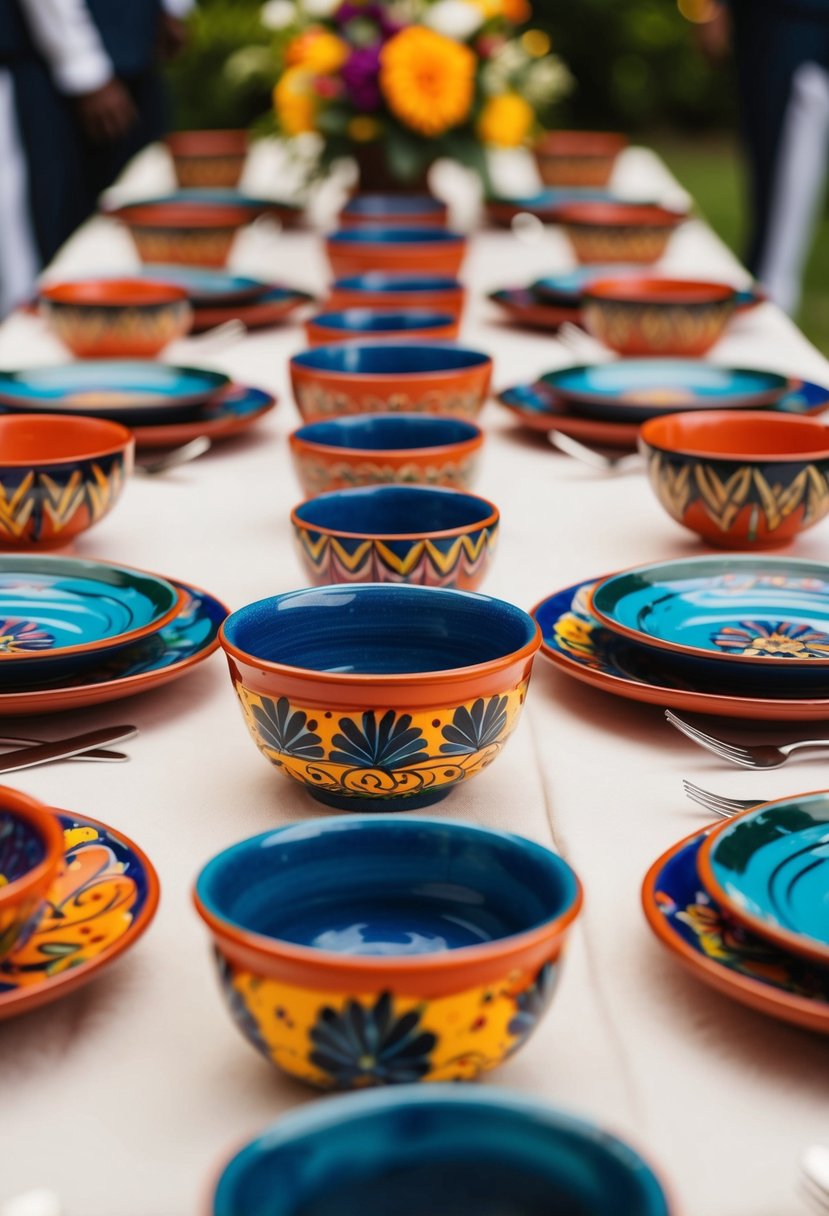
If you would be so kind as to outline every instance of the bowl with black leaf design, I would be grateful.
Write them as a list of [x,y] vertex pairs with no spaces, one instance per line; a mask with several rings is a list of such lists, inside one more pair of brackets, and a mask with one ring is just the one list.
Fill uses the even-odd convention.
[[531,616],[510,603],[474,592],[406,584],[368,583],[308,588],[257,601],[233,613],[223,625],[219,635],[248,730],[260,751],[282,775],[303,785],[317,800],[339,809],[356,811],[415,810],[439,801],[456,785],[478,774],[497,758],[520,716],[541,634]]
[[552,999],[569,931],[583,900],[579,880],[568,864],[547,848],[516,835],[452,821],[390,815],[354,815],[305,822],[273,830],[231,846],[206,864],[195,883],[194,903],[211,934],[222,990],[234,1020],[251,1045],[278,1067],[321,1089],[349,1089],[421,1081],[467,1081],[498,1065],[527,1042]]

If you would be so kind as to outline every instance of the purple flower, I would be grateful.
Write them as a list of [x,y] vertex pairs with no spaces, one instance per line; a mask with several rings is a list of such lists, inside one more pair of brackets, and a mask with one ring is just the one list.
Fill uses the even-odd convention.
[[380,108],[382,99],[378,83],[379,65],[379,46],[354,49],[340,72],[349,96],[356,109],[361,112],[374,112]]

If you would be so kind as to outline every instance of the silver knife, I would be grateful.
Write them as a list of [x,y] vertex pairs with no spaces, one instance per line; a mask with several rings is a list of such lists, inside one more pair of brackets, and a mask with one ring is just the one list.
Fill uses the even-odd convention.
[[22,747],[0,756],[0,773],[7,773],[24,769],[59,759],[67,759],[93,748],[106,744],[125,740],[137,735],[137,728],[132,725],[122,725],[113,727],[101,728],[55,742]]
[[[113,750],[97,749],[93,749],[71,758],[77,761],[112,762],[123,762],[129,759],[125,753]],[[22,736],[1,736],[0,741],[0,747],[12,749],[24,746],[36,746],[49,741],[40,739]],[[4,1215],[0,1207],[0,1216]],[[62,740],[54,740],[51,742],[59,742]]]

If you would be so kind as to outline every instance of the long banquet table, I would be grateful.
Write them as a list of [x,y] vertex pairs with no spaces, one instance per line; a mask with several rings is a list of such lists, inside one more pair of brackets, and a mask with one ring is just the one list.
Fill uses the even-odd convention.
[[[640,880],[657,855],[707,820],[682,794],[682,776],[726,794],[770,798],[829,785],[820,757],[756,775],[727,767],[671,730],[658,708],[624,702],[570,681],[538,657],[524,719],[499,762],[428,813],[516,831],[561,850],[583,879],[586,899],[553,1005],[529,1045],[485,1082],[533,1094],[619,1130],[655,1160],[686,1216],[794,1216],[808,1209],[797,1188],[797,1158],[803,1146],[829,1137],[829,1042],[733,1003],[687,975],[651,936],[640,909]],[[157,919],[137,946],[92,985],[46,1008],[1,1024],[0,1201],[39,1185],[59,1192],[66,1216],[179,1216],[203,1210],[218,1165],[235,1147],[294,1106],[323,1099],[269,1067],[243,1042],[222,1004],[203,927],[189,902],[192,880],[204,861],[239,838],[324,812],[257,757],[241,719],[221,653],[178,683],[98,709],[3,724],[12,733],[67,734],[120,721],[138,724],[127,765],[56,764],[21,773],[12,783],[41,800],[104,820],[135,838],[161,874],[162,900]],[[287,514],[299,497],[285,437],[299,423],[288,385],[286,359],[305,345],[300,325],[258,332],[208,359],[186,342],[167,352],[171,361],[200,361],[280,394],[280,406],[255,429],[162,479],[133,480],[114,514],[79,541],[74,552],[151,569],[205,587],[234,607],[303,584]],[[501,544],[484,590],[528,608],[557,588],[621,567],[701,551],[661,510],[642,476],[602,478],[524,433],[496,403],[481,416],[488,438],[478,490],[502,508]],[[494,355],[496,387],[504,387],[571,360],[553,336],[503,326],[485,291],[570,265],[564,240],[551,232],[543,245],[524,245],[508,232],[476,233],[465,272],[471,299],[461,339]],[[714,354],[717,362],[766,367],[829,384],[829,363],[778,310],[769,304],[738,318]],[[321,292],[328,278],[318,232],[252,233],[241,237],[233,265]],[[106,219],[95,219],[76,235],[49,270],[54,278],[136,265],[127,236]],[[739,280],[745,274],[703,221],[695,220],[676,235],[663,268]],[[0,367],[64,358],[38,319],[18,313],[0,328]],[[632,148],[621,161],[616,184],[631,194],[675,197],[678,186],[652,152]],[[123,186],[138,194],[167,189],[169,168],[158,148],[135,161]],[[827,557],[827,523],[798,541],[796,556]],[[263,158],[250,180],[279,189]]]

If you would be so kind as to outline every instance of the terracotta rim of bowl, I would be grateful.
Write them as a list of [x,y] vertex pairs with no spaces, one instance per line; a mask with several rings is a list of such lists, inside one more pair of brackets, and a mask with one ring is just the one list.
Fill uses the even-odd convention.
[[[36,467],[75,463],[125,452],[134,446],[134,436],[131,430],[120,424],[109,420],[75,416],[44,414],[8,414],[0,417],[0,468]],[[79,439],[85,439],[85,445],[75,453],[51,456],[40,453],[36,456],[10,458],[3,453],[4,432],[30,432],[34,430],[43,432],[47,440],[60,431],[70,439],[75,433]],[[96,432],[101,436],[99,440],[92,440]]]
[[[315,424],[307,423],[293,431],[289,436],[289,445],[295,452],[304,449],[328,456],[359,460],[384,459],[391,457],[408,458],[428,457],[434,454],[455,452],[459,454],[480,448],[485,440],[482,428],[472,420],[462,419],[466,424],[474,428],[477,433],[466,439],[410,448],[369,448],[347,447],[319,442],[300,435],[298,431]],[[433,421],[436,416],[420,414],[378,414],[371,416],[378,419],[394,419],[414,417],[421,418],[426,417]]]
[[0,810],[7,810],[30,826],[41,839],[44,847],[44,858],[20,877],[0,887],[0,911],[6,906],[22,901],[31,892],[43,884],[48,885],[57,869],[64,854],[64,840],[63,831],[55,815],[48,806],[10,787],[0,785]]
[[737,301],[737,290],[726,284],[701,280],[675,279],[643,276],[627,278],[604,278],[591,281],[582,292],[583,304],[609,302],[635,305],[678,306],[706,306]]
[[[765,410],[719,410],[700,412],[691,411],[665,415],[644,421],[640,429],[640,441],[650,448],[664,454],[703,460],[726,462],[789,463],[829,459],[829,427],[814,419],[792,416]],[[732,427],[740,430],[755,431],[762,426],[780,432],[789,429],[822,438],[824,447],[812,449],[784,447],[765,453],[752,450],[749,445],[728,452],[693,442],[690,437],[687,443],[677,439],[669,440],[659,434],[672,427],[704,431]]]
[[535,153],[543,157],[573,159],[603,159],[616,156],[629,145],[628,137],[622,133],[586,130],[552,130],[544,133],[534,144]]
[[686,213],[653,204],[594,202],[585,201],[567,204],[553,208],[552,213],[557,224],[591,227],[636,227],[674,229],[688,218]]
[[130,308],[153,307],[188,301],[188,293],[183,287],[144,279],[128,278],[96,279],[57,283],[42,287],[39,293],[40,300],[50,305],[99,308],[106,307],[123,309]]
[[248,131],[244,129],[210,129],[172,132],[165,136],[164,142],[172,155],[176,158],[188,159],[209,158],[223,158],[233,156],[245,156],[249,148],[250,140]]
[[147,203],[122,206],[111,213],[131,227],[158,228],[164,229],[211,228],[220,229],[241,227],[251,222],[252,216],[249,208],[233,204],[199,203]]
[[489,509],[489,514],[474,522],[442,530],[421,530],[404,533],[391,533],[376,531],[352,531],[320,525],[301,519],[297,513],[304,506],[329,496],[349,494],[350,489],[328,491],[305,499],[293,507],[290,513],[291,523],[297,531],[310,531],[334,538],[389,542],[399,541],[406,542],[439,540],[462,536],[485,528],[491,528],[500,522],[500,513],[498,507],[486,498],[450,487],[394,486],[354,487],[357,492],[364,494],[373,489],[400,489],[406,491],[429,493],[433,492],[442,496],[460,496],[464,499],[480,503]]

